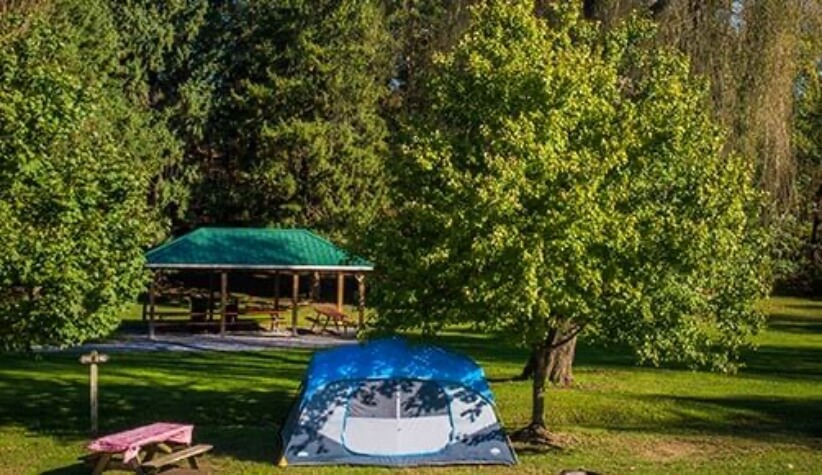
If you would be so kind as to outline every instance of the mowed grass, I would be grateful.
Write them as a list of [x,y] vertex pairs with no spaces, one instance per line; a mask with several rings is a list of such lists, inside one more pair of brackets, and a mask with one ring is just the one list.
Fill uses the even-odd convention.
[[[776,297],[763,305],[770,315],[769,329],[758,338],[760,349],[745,356],[746,368],[732,376],[680,370],[633,367],[631,356],[618,350],[580,345],[575,373],[578,382],[570,389],[548,390],[548,421],[564,447],[550,449],[518,447],[520,465],[513,467],[454,467],[407,469],[400,472],[441,474],[472,473],[555,473],[562,469],[582,467],[604,473],[822,473],[822,302]],[[294,398],[311,353],[302,349],[237,353],[117,353],[101,370],[101,431],[114,431],[157,420],[187,421],[196,424],[195,439],[216,446],[207,463],[217,473],[274,473],[278,427]],[[77,362],[77,354],[0,355],[0,473],[87,474],[76,462],[88,438],[87,368]],[[473,356],[484,367],[494,390],[501,419],[510,428],[526,424],[530,408],[530,383],[504,381],[519,372],[526,353],[492,337],[454,331],[434,341]],[[372,467],[287,468],[294,472],[335,474],[380,472]]]

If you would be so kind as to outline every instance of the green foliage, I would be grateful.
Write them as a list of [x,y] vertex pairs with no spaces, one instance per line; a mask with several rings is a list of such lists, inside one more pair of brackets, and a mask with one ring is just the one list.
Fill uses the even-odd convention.
[[[420,99],[417,94],[417,82],[431,66],[432,55],[436,52],[448,49],[454,45],[461,35],[470,17],[469,6],[478,0],[455,0],[444,2],[437,0],[384,0],[395,51],[395,67],[394,100],[388,105],[412,108],[416,106],[416,101]],[[404,114],[389,113],[388,120],[402,119]]]
[[0,31],[7,32],[0,40],[0,236],[0,346],[25,347],[41,344],[68,345],[108,333],[116,324],[124,303],[132,299],[143,280],[142,249],[157,233],[154,216],[147,207],[145,199],[151,177],[157,173],[161,159],[145,115],[138,113],[122,95],[122,84],[115,79],[119,69],[116,28],[106,4],[93,0],[56,2],[20,14],[13,11],[0,18]]
[[812,63],[799,78],[796,87],[796,104],[793,121],[793,140],[795,145],[798,170],[794,185],[797,198],[794,210],[774,223],[775,233],[774,246],[776,279],[779,286],[789,291],[804,293],[818,291],[822,282],[822,254],[820,244],[820,224],[822,220],[822,158],[822,66]]
[[212,43],[209,15],[212,11],[209,0],[172,0],[160,2],[144,0],[131,1],[109,0],[109,4],[118,29],[120,67],[125,95],[137,106],[148,112],[155,139],[165,149],[162,167],[154,179],[149,197],[151,205],[165,217],[178,222],[184,218],[190,198],[191,187],[199,177],[199,163],[205,138],[207,121],[215,101],[215,52],[220,51],[219,45]]
[[752,305],[762,293],[766,274],[756,216],[759,198],[751,184],[751,170],[738,157],[722,155],[723,135],[704,108],[706,87],[690,78],[687,62],[680,55],[645,47],[650,30],[647,24],[633,20],[601,41],[592,26],[579,20],[576,6],[555,7],[550,25],[534,16],[531,3],[494,1],[477,8],[472,23],[456,48],[436,58],[425,88],[425,107],[413,119],[402,154],[391,163],[393,208],[372,229],[373,258],[381,264],[370,300],[377,305],[383,328],[419,327],[433,332],[450,323],[467,322],[507,333],[528,346],[541,343],[549,330],[569,320],[605,340],[630,344],[644,362],[674,361],[725,370],[733,370],[737,355],[762,320]]
[[263,225],[308,226],[334,235],[345,234],[371,219],[382,202],[384,191],[385,124],[379,114],[381,102],[388,90],[390,41],[380,6],[374,1],[271,1],[261,2],[235,2],[216,9],[214,35],[222,39],[224,51],[219,56],[218,101],[210,121],[212,157],[205,165],[192,220]]

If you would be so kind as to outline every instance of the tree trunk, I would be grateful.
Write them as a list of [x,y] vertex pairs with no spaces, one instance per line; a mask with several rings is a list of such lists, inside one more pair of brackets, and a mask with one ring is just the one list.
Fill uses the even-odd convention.
[[[573,381],[572,367],[575,355],[575,349],[577,338],[575,333],[579,330],[573,325],[567,324],[560,330],[552,330],[546,340],[549,346],[549,353],[547,365],[547,379],[554,384],[565,387],[570,385]],[[517,380],[527,380],[534,376],[537,360],[537,352],[536,347],[532,352],[520,375],[513,379]]]
[[554,384],[564,387],[570,386],[573,381],[572,367],[575,355],[575,350],[577,337],[574,335],[565,343],[557,347],[552,348],[549,355],[548,374],[549,380]]
[[545,420],[545,385],[548,374],[548,365],[550,357],[550,347],[546,341],[534,346],[532,350],[532,357],[534,361],[532,391],[532,409],[531,420],[528,426],[511,434],[511,439],[516,441],[534,444],[551,445],[550,437]]
[[581,327],[570,322],[564,322],[556,327],[551,328],[543,341],[533,346],[531,355],[520,376],[513,379],[520,380],[533,378],[532,389],[532,409],[531,420],[528,426],[516,432],[511,435],[512,440],[543,445],[556,445],[552,440],[545,421],[545,389],[547,380],[559,385],[568,386],[573,379],[571,370],[575,354],[576,339]]
[[534,429],[546,430],[546,426],[544,414],[545,410],[545,385],[548,372],[548,367],[550,352],[546,344],[535,346],[533,352],[536,357],[535,360],[534,375],[532,387],[532,412],[530,426]]
[[812,225],[809,242],[808,251],[809,256],[812,265],[816,265],[820,261],[819,256],[818,244],[819,240],[820,216],[822,212],[822,184],[820,184],[814,196],[812,221]]
[[822,212],[822,184],[820,184],[814,196],[814,205],[812,227],[810,238],[811,245],[817,244],[818,239],[818,232],[820,225],[820,212]]

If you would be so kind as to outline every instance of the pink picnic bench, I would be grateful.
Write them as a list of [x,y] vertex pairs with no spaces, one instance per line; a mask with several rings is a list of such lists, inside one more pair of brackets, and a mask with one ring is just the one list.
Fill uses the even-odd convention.
[[212,446],[204,444],[191,445],[193,430],[193,425],[159,422],[102,437],[91,442],[87,447],[92,453],[80,458],[93,468],[92,475],[98,475],[108,470],[121,470],[132,471],[140,475],[157,473],[178,463],[185,460],[192,469],[198,469],[196,457],[210,450]]

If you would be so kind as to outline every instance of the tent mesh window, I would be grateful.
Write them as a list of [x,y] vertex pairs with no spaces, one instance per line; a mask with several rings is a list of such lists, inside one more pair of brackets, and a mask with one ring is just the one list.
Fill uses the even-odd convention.
[[[443,388],[435,382],[391,379],[362,382],[349,398],[343,433],[344,446],[351,452],[370,455],[417,455],[435,453],[443,450],[450,441],[453,434],[453,426],[449,410],[449,400]],[[373,436],[381,433],[380,437]]]

